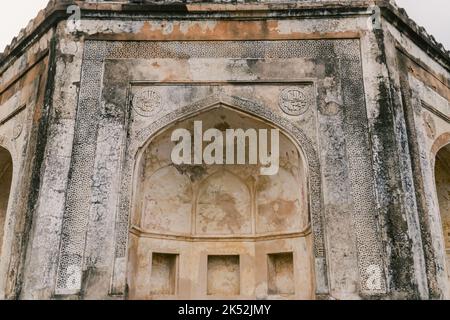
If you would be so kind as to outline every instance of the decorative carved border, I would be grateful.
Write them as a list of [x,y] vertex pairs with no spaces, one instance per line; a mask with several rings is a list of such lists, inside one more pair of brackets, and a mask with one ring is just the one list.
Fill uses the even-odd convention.
[[[223,106],[254,116],[272,124],[279,128],[292,139],[305,156],[308,168],[308,186],[310,193],[310,212],[312,223],[312,230],[314,242],[314,253],[316,265],[324,266],[315,271],[326,270],[322,208],[319,158],[311,140],[306,136],[300,128],[290,121],[273,113],[270,109],[258,103],[241,98],[222,94],[215,94],[189,105],[185,106],[158,119],[150,125],[136,133],[127,149],[127,154],[124,164],[122,174],[121,194],[118,218],[116,222],[116,259],[126,259],[127,253],[129,226],[128,222],[131,211],[132,189],[132,183],[137,155],[151,140],[158,133],[175,122],[189,118],[197,114]],[[315,275],[321,278],[320,283],[327,283],[326,274]],[[114,282],[117,277],[112,277]],[[113,289],[117,287],[113,284]]]
[[[71,168],[67,194],[56,288],[56,294],[72,294],[81,291],[81,279],[90,208],[92,174],[95,169],[96,148],[99,123],[105,113],[109,120],[126,117],[130,110],[119,110],[124,106],[107,103],[103,106],[101,98],[103,67],[107,59],[138,59],[192,57],[218,57],[233,58],[276,57],[282,59],[296,57],[341,62],[335,71],[343,79],[345,112],[344,130],[349,150],[348,155],[351,171],[350,179],[354,206],[352,218],[356,233],[362,292],[366,290],[365,285],[367,278],[365,271],[368,266],[381,263],[380,240],[377,236],[373,174],[371,170],[367,117],[364,99],[359,41],[354,39],[297,41],[292,40],[262,41],[206,41],[128,42],[86,41],[84,56]],[[126,142],[126,148],[119,168],[122,175],[115,227],[115,256],[110,294],[124,294],[126,287],[126,269],[130,208],[132,192],[132,175],[138,150],[159,131],[174,121],[182,119],[221,103],[272,123],[281,129],[297,143],[304,152],[309,169],[310,209],[314,240],[316,292],[319,296],[329,292],[324,235],[324,218],[319,160],[315,145],[295,123],[280,116],[262,105],[237,97],[220,95],[209,97],[192,105],[183,107],[160,118]],[[124,75],[121,83],[129,83],[139,79],[125,79],[128,75]],[[73,279],[73,287],[68,287],[68,279]],[[359,99],[354,99],[355,93]],[[383,279],[383,292],[385,284]]]

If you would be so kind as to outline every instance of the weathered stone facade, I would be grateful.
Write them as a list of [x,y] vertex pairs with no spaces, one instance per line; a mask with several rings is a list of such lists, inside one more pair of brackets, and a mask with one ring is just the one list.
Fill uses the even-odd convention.
[[[450,299],[450,54],[391,1],[78,1],[54,0],[31,22],[4,52],[0,61],[0,299],[193,299],[223,298],[267,299]],[[175,127],[193,131],[193,121],[202,120],[205,128],[280,129],[280,170],[275,176],[261,176],[258,165],[207,165],[177,166],[170,160],[170,134]]]

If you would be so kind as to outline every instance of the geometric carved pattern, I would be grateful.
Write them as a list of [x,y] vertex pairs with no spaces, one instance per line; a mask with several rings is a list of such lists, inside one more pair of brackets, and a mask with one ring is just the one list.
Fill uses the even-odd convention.
[[[351,185],[351,194],[353,202],[352,215],[356,238],[361,291],[367,294],[373,294],[386,292],[386,284],[383,277],[384,267],[381,258],[382,253],[381,240],[377,233],[379,229],[375,202],[374,177],[368,132],[369,132],[364,96],[364,86],[360,59],[346,59],[340,65],[340,75],[343,86],[343,95],[344,113],[343,126],[346,142],[347,155],[349,166],[349,178]],[[380,278],[379,285],[372,287],[370,279],[371,275]]]
[[[63,294],[77,293],[81,288],[82,266],[85,248],[85,243],[89,212],[89,203],[91,199],[91,180],[95,157],[97,136],[96,123],[98,123],[101,110],[99,100],[102,78],[98,75],[102,73],[103,64],[102,57],[98,56],[103,52],[104,44],[98,44],[87,50],[83,63],[83,79],[80,91],[80,99],[78,104],[77,117],[73,147],[72,161],[67,189],[66,202],[62,230],[58,271],[56,283],[56,294]],[[90,53],[95,53],[92,57],[88,57]]]
[[306,157],[308,165],[309,191],[311,199],[310,208],[311,222],[314,240],[313,247],[316,264],[316,274],[327,287],[327,282],[323,225],[320,172],[318,155],[311,141],[299,127],[292,122],[276,114],[267,107],[248,100],[223,94],[216,94],[176,110],[155,121],[147,127],[137,132],[128,148],[124,165],[121,189],[120,211],[117,223],[121,227],[117,228],[116,253],[117,258],[125,257],[127,247],[128,225],[131,202],[133,171],[137,152],[160,131],[175,122],[189,118],[203,110],[218,107],[225,105],[261,119],[273,124],[284,132],[289,133],[291,138],[300,146]]
[[255,102],[244,99],[223,94],[215,94],[206,98],[181,108],[168,114],[157,120],[147,127],[137,132],[130,145],[124,168],[124,176],[121,187],[123,200],[121,207],[128,213],[123,215],[124,223],[127,227],[117,243],[119,245],[117,253],[124,257],[126,250],[126,242],[120,241],[126,239],[128,231],[128,217],[131,198],[130,199],[132,180],[132,171],[134,167],[134,162],[135,156],[139,149],[158,132],[169,125],[182,119],[188,118],[204,109],[211,109],[223,105],[240,110],[274,124],[286,133],[290,133],[305,154],[307,159],[311,159],[308,163],[309,182],[311,198],[311,216],[314,235],[314,247],[315,257],[324,258],[325,253],[322,226],[322,210],[319,159],[313,144],[307,136],[303,133],[301,129],[290,121],[274,113],[268,108]]
[[[57,287],[61,292],[80,289],[81,272],[85,248],[86,231],[89,212],[91,174],[94,164],[98,118],[102,111],[101,95],[103,68],[106,59],[203,58],[243,58],[268,59],[276,57],[282,59],[299,58],[333,61],[343,60],[345,71],[351,70],[342,83],[343,87],[355,88],[353,81],[362,81],[359,41],[354,39],[347,40],[281,41],[176,41],[160,42],[156,41],[128,42],[86,41],[83,62],[81,83],[70,178],[68,186],[57,281]],[[151,125],[132,138],[124,155],[122,167],[122,179],[120,187],[119,211],[116,217],[116,259],[122,260],[126,257],[134,162],[136,152],[157,132],[175,121],[186,118],[202,109],[211,107],[215,104],[222,103],[270,122],[290,134],[291,138],[301,147],[307,160],[310,198],[310,210],[312,222],[316,273],[323,293],[327,285],[321,191],[321,177],[316,147],[297,124],[275,113],[265,106],[248,100],[221,95],[214,95],[192,105],[182,107],[153,121]],[[361,271],[368,265],[379,262],[381,254],[377,245],[379,241],[376,234],[366,231],[372,227],[376,220],[374,212],[375,205],[366,199],[373,190],[373,179],[370,172],[365,172],[365,179],[361,179],[362,168],[370,168],[370,164],[364,162],[371,157],[369,153],[358,158],[358,152],[349,152],[352,171],[359,174],[350,177],[354,192],[353,197],[356,228],[358,249]],[[357,113],[366,113],[364,101],[352,101],[348,99],[344,103],[347,110],[345,131],[349,140],[347,144],[356,146],[360,143],[369,150],[367,139],[365,135],[367,123],[355,127],[352,121],[356,115],[359,120],[366,118]],[[289,94],[282,106],[300,115],[308,104],[303,103],[301,93]],[[151,94],[151,103],[137,108],[152,111],[159,107],[160,101],[157,95]],[[121,278],[113,274],[113,292],[117,288],[119,294],[123,290]],[[361,284],[364,290],[365,278],[362,274]],[[364,87],[358,82],[358,88]]]

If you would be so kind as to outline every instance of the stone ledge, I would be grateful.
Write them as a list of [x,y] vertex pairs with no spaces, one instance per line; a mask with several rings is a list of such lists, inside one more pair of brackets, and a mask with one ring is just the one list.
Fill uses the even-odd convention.
[[163,1],[135,0],[104,1],[96,2],[85,0],[50,0],[45,9],[39,11],[38,15],[27,24],[11,42],[0,55],[0,69],[4,67],[8,61],[19,55],[22,49],[26,47],[47,30],[59,21],[68,18],[67,7],[74,4],[79,6],[83,14],[92,18],[94,14],[98,13],[100,18],[109,18],[108,12],[115,18],[118,12],[130,15],[139,12],[145,15],[170,13],[175,15],[196,14],[202,15],[216,13],[227,13],[231,15],[238,12],[243,13],[238,17],[242,18],[248,12],[286,11],[291,15],[297,14],[303,17],[308,15],[312,17],[341,14],[346,16],[352,12],[362,12],[375,3],[382,8],[384,17],[406,32],[423,50],[443,64],[447,70],[450,70],[450,52],[422,27],[409,18],[405,10],[397,6],[394,0],[349,0],[345,1],[327,0],[288,1],[282,2],[270,0],[256,0],[252,1],[238,0],[216,0],[205,2],[201,0],[167,0]]

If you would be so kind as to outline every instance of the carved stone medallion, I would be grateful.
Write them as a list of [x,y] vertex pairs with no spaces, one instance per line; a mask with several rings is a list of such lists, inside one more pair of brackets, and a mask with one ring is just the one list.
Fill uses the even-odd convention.
[[280,94],[279,100],[279,104],[282,111],[289,115],[294,116],[298,116],[304,114],[308,110],[309,106],[309,99],[306,87],[290,87],[282,90]]
[[21,135],[24,127],[25,119],[25,114],[24,110],[22,110],[16,115],[15,119],[15,123],[14,125],[12,138],[15,140],[19,138]]
[[13,139],[17,139],[19,138],[21,134],[23,129],[23,125],[21,123],[17,123],[14,128],[13,131]]
[[162,100],[161,95],[157,92],[149,88],[137,88],[133,96],[133,100],[132,105],[135,112],[142,116],[147,117],[153,116],[159,112],[161,108]]
[[435,139],[436,135],[436,125],[434,121],[432,116],[428,112],[424,112],[423,115],[423,121],[425,129],[425,131],[427,135],[430,139]]

